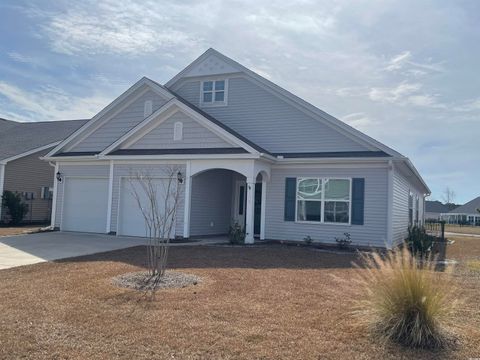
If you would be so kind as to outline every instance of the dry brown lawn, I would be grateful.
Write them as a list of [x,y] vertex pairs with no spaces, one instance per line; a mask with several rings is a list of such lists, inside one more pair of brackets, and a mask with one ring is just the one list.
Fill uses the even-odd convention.
[[[479,311],[480,277],[477,272],[459,271],[457,278],[462,284],[459,295],[465,302],[456,315],[455,331],[459,337],[459,348],[448,352],[408,351],[393,345],[381,345],[362,328],[355,325],[350,314],[351,279],[355,272],[351,265],[356,255],[326,253],[311,249],[272,245],[264,247],[177,247],[171,249],[170,268],[201,276],[204,280],[201,284],[185,288],[158,291],[155,300],[133,290],[117,288],[111,284],[111,278],[117,275],[142,269],[145,248],[139,247],[56,262],[39,264],[0,271],[0,358],[106,359],[111,358],[140,359],[395,359],[399,357],[425,359],[454,358],[463,359],[480,357],[480,316]],[[457,239],[447,254],[465,261],[480,258],[480,240]]]
[[7,236],[23,234],[29,233],[36,232],[40,230],[41,226],[35,225],[36,226],[27,225],[29,226],[8,227],[0,227],[0,237],[3,236]]
[[480,235],[480,226],[462,226],[451,224],[446,224],[445,227],[445,231],[448,232],[463,234],[471,234]]

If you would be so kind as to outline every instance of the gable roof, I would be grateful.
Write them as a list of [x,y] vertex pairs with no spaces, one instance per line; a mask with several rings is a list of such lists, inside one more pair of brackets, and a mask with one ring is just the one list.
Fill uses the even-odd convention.
[[176,107],[198,121],[205,121],[208,126],[208,122],[217,132],[221,134],[223,133],[229,136],[230,141],[243,148],[249,152],[253,150],[270,155],[267,151],[249,141],[248,139],[243,140],[243,137],[235,132],[231,129],[217,120],[210,116],[204,116],[202,112],[197,110],[197,108],[190,104],[185,100],[178,97],[172,93],[174,97],[160,108],[105,149],[99,154],[104,155],[116,155],[120,154],[118,147],[128,141],[143,130],[155,124],[156,119],[167,113],[172,107]]
[[465,204],[454,209],[450,211],[450,213],[463,214],[480,214],[476,209],[480,209],[480,196],[479,196],[470,201]]
[[109,104],[92,118],[86,121],[82,126],[72,133],[46,155],[46,158],[50,157],[57,153],[63,148],[75,139],[79,137],[83,132],[90,130],[93,126],[95,124],[120,105],[139,89],[143,86],[147,86],[161,95],[169,99],[172,98],[172,94],[163,87],[149,79],[145,77],[143,77]]
[[5,160],[24,153],[50,145],[54,145],[68,136],[88,121],[86,120],[65,120],[63,121],[29,122],[21,122],[9,121],[6,127],[4,123],[0,122],[0,161]]
[[178,81],[187,75],[192,71],[192,69],[202,63],[211,56],[215,56],[223,62],[232,68],[247,75],[252,79],[257,81],[261,85],[270,90],[275,94],[282,97],[301,110],[306,112],[329,125],[338,131],[361,143],[368,145],[393,157],[404,158],[404,156],[396,151],[345,123],[311,104],[283,88],[242,65],[234,60],[224,55],[213,48],[210,48],[192,62],[184,69],[165,84],[165,88],[170,88]]

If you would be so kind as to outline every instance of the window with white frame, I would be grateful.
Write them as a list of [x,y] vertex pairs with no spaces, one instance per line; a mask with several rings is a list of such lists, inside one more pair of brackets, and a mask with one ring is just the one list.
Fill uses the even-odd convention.
[[211,80],[207,81],[203,81],[202,86],[201,103],[204,105],[222,105],[226,104],[226,80]]
[[416,195],[415,202],[415,223],[418,224],[419,222],[419,197],[420,196]]
[[411,192],[409,192],[408,203],[408,212],[409,226],[413,225],[413,193]]
[[327,223],[350,223],[351,195],[351,179],[319,178],[299,178],[297,181],[297,221],[307,221]]

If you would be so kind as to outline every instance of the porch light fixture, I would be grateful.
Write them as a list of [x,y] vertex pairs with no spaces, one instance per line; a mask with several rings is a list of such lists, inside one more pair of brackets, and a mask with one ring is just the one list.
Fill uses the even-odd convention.
[[62,182],[63,176],[62,178],[62,174],[58,171],[56,174],[56,178],[58,182]]
[[177,179],[180,184],[182,184],[184,180],[182,173],[179,170],[177,173]]

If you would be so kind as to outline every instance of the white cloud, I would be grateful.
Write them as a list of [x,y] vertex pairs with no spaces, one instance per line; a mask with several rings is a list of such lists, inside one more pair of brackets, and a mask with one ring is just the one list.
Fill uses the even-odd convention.
[[85,97],[78,97],[53,87],[45,87],[37,91],[26,91],[8,83],[4,82],[0,82],[0,105],[2,96],[9,101],[3,102],[1,109],[5,117],[18,120],[37,121],[43,120],[66,119],[89,118],[93,116],[109,103],[112,99],[104,95],[98,94]]
[[366,130],[377,124],[377,122],[371,119],[366,113],[360,112],[358,113],[352,113],[342,117],[342,120],[351,126],[361,130]]
[[168,4],[151,2],[141,3],[132,3],[125,1],[117,1],[109,0],[101,2],[81,2],[71,6],[65,13],[53,13],[43,12],[34,14],[46,18],[46,24],[43,25],[43,29],[51,42],[52,49],[57,52],[67,54],[85,55],[106,54],[122,54],[132,56],[139,56],[162,49],[175,48],[189,48],[197,44],[201,40],[174,25],[180,19],[170,14]]
[[408,61],[412,56],[410,51],[404,51],[404,52],[400,54],[393,57],[389,62],[387,68],[386,66],[386,70],[391,71],[397,70],[402,68]]

